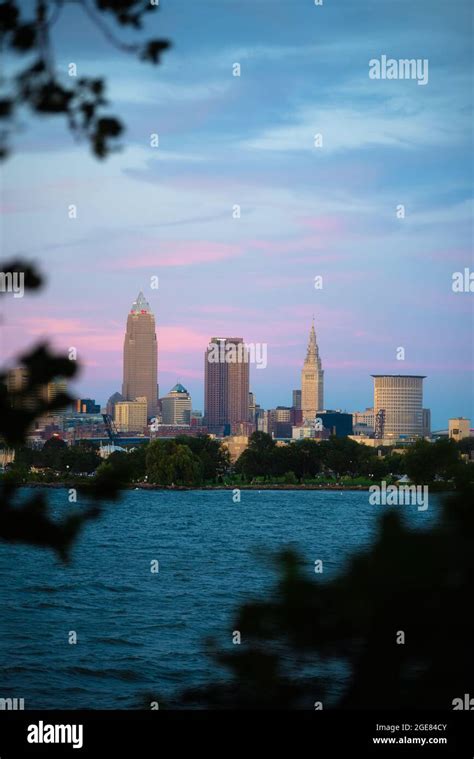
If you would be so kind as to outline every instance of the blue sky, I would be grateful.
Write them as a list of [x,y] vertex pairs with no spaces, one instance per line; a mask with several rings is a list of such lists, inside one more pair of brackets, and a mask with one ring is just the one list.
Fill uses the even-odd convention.
[[[76,391],[104,402],[121,384],[122,344],[127,311],[141,288],[150,302],[157,320],[160,394],[165,394],[178,379],[191,391],[195,408],[202,408],[204,350],[210,337],[219,334],[268,343],[268,368],[251,370],[251,385],[261,406],[288,405],[299,378],[313,313],[325,374],[325,406],[357,410],[372,405],[372,373],[425,373],[425,405],[432,408],[434,430],[445,426],[448,416],[472,416],[472,293],[452,293],[452,274],[472,264],[472,10],[469,2],[363,0],[356,2],[325,0],[320,8],[310,0],[221,0],[217,1],[162,0],[159,13],[149,15],[144,36],[165,36],[174,44],[159,67],[139,62],[109,45],[76,5],[66,9],[54,30],[57,68],[67,76],[68,63],[75,62],[80,74],[106,77],[110,107],[127,125],[120,152],[99,163],[84,144],[77,145],[60,120],[30,120],[25,113],[14,141],[14,156],[4,165],[2,237],[4,253],[32,256],[48,271],[48,288],[36,297],[3,300],[0,348],[7,360],[34,340],[47,334],[58,348],[77,347],[84,369]],[[381,57],[428,59],[430,79],[425,87],[412,80],[370,80],[369,59]],[[150,134],[159,133],[160,148],[150,147]],[[77,205],[77,220],[68,219],[68,205]],[[150,277],[159,276],[160,290],[150,290]],[[314,290],[314,276],[323,276],[323,290]],[[396,218],[397,205],[405,205],[405,219]],[[395,360],[399,346],[405,347],[405,361]],[[241,219],[231,216],[234,204],[241,205]],[[314,147],[314,134],[323,135],[323,147]],[[241,77],[233,77],[233,63],[241,63]],[[130,40],[136,37],[119,29],[117,35]]]

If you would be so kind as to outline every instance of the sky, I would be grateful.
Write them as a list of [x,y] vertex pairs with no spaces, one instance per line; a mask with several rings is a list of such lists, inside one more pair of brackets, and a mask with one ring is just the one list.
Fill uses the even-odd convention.
[[[1,242],[4,258],[20,255],[35,260],[47,275],[47,287],[37,295],[0,299],[0,363],[14,365],[16,355],[45,336],[58,351],[75,347],[83,369],[75,387],[78,396],[95,398],[102,403],[121,387],[123,340],[127,313],[141,289],[156,315],[161,396],[179,380],[191,392],[194,408],[203,409],[204,352],[211,336],[239,336],[249,343],[267,343],[267,368],[251,367],[251,388],[262,408],[291,404],[292,389],[298,388],[313,314],[325,377],[325,407],[356,411],[373,405],[373,374],[425,374],[424,406],[432,409],[432,429],[446,428],[449,416],[474,417],[472,404],[473,334],[473,293],[452,291],[452,273],[472,269],[473,128],[472,124],[472,3],[462,0],[359,0],[326,0],[318,7],[313,0],[161,0],[159,12],[148,15],[145,31],[138,35],[117,28],[117,36],[128,41],[158,36],[170,39],[173,45],[157,68],[113,47],[76,4],[66,7],[53,33],[57,69],[68,79],[68,64],[75,63],[79,74],[106,78],[110,112],[126,124],[120,150],[102,162],[93,157],[86,143],[76,143],[62,119],[21,117],[9,160],[3,165]],[[428,60],[428,81],[424,86],[415,79],[370,79],[368,61],[382,57]],[[68,218],[69,205],[77,207],[77,219]],[[159,147],[151,146],[151,134],[159,134]],[[315,289],[315,277],[322,277],[322,289]],[[322,144],[315,147],[315,134],[322,135]],[[238,62],[241,76],[232,75]]]

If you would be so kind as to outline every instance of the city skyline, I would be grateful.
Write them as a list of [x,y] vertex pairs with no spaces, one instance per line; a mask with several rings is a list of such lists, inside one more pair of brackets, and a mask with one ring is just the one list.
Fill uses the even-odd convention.
[[[167,397],[176,388],[172,385],[167,392],[159,393],[160,379],[158,372],[159,361],[158,346],[160,341],[153,308],[140,290],[128,311],[125,335],[122,328],[122,363],[121,374],[124,378],[130,374],[126,369],[127,357],[127,345],[131,329],[137,330],[131,327],[131,316],[135,322],[138,316],[143,314],[151,319],[152,330],[154,338],[154,351],[149,358],[148,364],[157,366],[155,374],[157,391],[157,400]],[[319,398],[324,397],[325,387],[324,376],[314,324],[315,317],[313,316],[304,358],[301,359],[299,371],[297,375],[301,389],[303,384],[303,377],[308,364],[308,357],[315,360],[321,374],[321,387],[316,391]],[[130,401],[134,400],[138,397],[147,395],[143,388],[149,383],[143,372],[140,373],[137,393],[131,392],[123,395],[124,382],[120,384],[121,390],[107,386],[104,396],[97,395],[92,391],[88,390],[87,386],[81,385],[83,392],[77,392],[76,397],[96,399],[103,408],[116,392],[125,400]],[[253,388],[253,378],[260,372],[251,372],[253,362],[246,360],[244,364],[248,370],[249,380],[249,393],[253,394],[261,408],[292,407],[294,399],[293,394],[296,390],[288,388],[284,398],[277,398],[273,404],[267,405],[260,400]],[[323,402],[321,410],[336,409],[349,413],[362,412],[373,407],[374,403],[374,390],[372,386],[366,402],[358,407],[353,407],[343,403],[331,405]],[[204,412],[206,404],[205,398],[206,390],[205,369],[202,373],[202,404],[195,400],[195,394],[189,390],[189,395],[193,400],[191,408]],[[214,341],[242,342],[243,352],[248,353],[246,346],[250,343],[244,338],[223,338],[209,337],[205,347],[205,355],[209,353],[209,348]],[[395,377],[414,377],[410,372],[392,372],[368,375],[368,380],[378,376]],[[446,424],[432,426],[433,431],[444,428]],[[447,418],[463,417],[463,414],[452,414]],[[151,408],[149,403],[149,418],[155,413]],[[176,375],[175,385],[180,383],[180,378]],[[149,338],[145,335],[145,341],[148,346]],[[424,405],[429,407],[429,403],[425,400]],[[172,377],[173,371],[167,373]],[[434,410],[430,409],[432,416]],[[75,382],[74,387],[79,386]]]
[[[0,79],[0,551],[3,652],[0,749],[61,744],[105,756],[162,740],[163,708],[175,745],[178,723],[193,721],[188,738],[210,735],[197,712],[238,713],[249,720],[316,713],[311,739],[364,756],[394,745],[421,745],[420,758],[436,744],[457,755],[472,736],[474,662],[468,608],[474,589],[474,255],[474,87],[474,0],[9,0],[0,4],[3,73]],[[267,726],[266,749],[281,727]]]
[[[452,291],[452,275],[471,265],[472,217],[469,165],[471,106],[465,95],[470,63],[469,4],[460,2],[455,15],[444,2],[392,5],[329,3],[274,4],[279,23],[269,23],[267,4],[225,3],[216,15],[214,3],[163,2],[148,32],[171,38],[174,47],[157,68],[149,68],[107,45],[77,7],[67,7],[53,30],[57,68],[66,74],[72,60],[81,75],[104,75],[111,105],[127,126],[121,149],[101,164],[54,119],[30,121],[26,114],[5,169],[1,196],[4,258],[20,255],[36,260],[45,272],[48,287],[37,296],[1,299],[0,354],[9,364],[33,342],[47,336],[59,351],[75,346],[84,369],[77,384],[77,395],[91,394],[103,403],[114,389],[120,392],[122,315],[141,288],[156,314],[160,344],[160,385],[168,391],[180,377],[198,407],[203,408],[202,352],[212,334],[243,335],[248,342],[269,344],[268,369],[253,373],[252,389],[262,406],[290,405],[306,347],[307,325],[315,312],[326,381],[325,407],[359,409],[371,404],[371,373],[427,374],[425,404],[433,409],[433,429],[441,428],[451,416],[474,417],[471,398],[472,346],[472,293]],[[386,53],[410,59],[423,40],[417,55],[429,61],[429,80],[424,87],[411,80],[370,79],[369,61]],[[159,290],[150,289],[151,277],[159,277]],[[159,134],[159,148],[150,145],[152,134]],[[396,360],[399,347],[405,349],[405,360]],[[235,62],[240,62],[240,76],[232,75]],[[322,147],[314,146],[317,133],[323,136]],[[251,27],[246,10],[253,8]]]
[[[255,395],[250,389],[250,368],[258,352],[241,337],[212,337],[206,347],[204,358],[204,396],[203,419],[206,429],[213,434],[245,434],[249,431],[248,423],[255,423]],[[158,356],[158,343],[154,315],[141,290],[128,313],[124,343],[122,396],[124,401],[147,401],[148,415],[154,422],[155,402],[161,403],[162,424],[190,424],[193,407],[191,395],[179,382],[164,396],[160,398],[157,380]],[[366,407],[364,412],[371,412],[374,420],[372,427],[376,437],[402,437],[408,433],[416,436],[431,435],[431,409],[423,408],[423,392],[422,383],[426,376],[391,374],[387,375],[372,375],[374,382],[374,398],[372,408]],[[331,412],[324,404],[324,377],[315,328],[315,320],[313,315],[306,354],[301,371],[301,389],[292,391],[292,409],[301,409],[303,426],[312,426],[318,413],[324,415]],[[361,409],[343,410],[359,416],[365,415]],[[120,404],[124,413],[131,413],[127,403]],[[114,392],[108,400],[107,408],[119,394]],[[285,408],[285,404],[277,404],[277,411]],[[266,368],[267,350],[265,345],[265,360],[263,368]],[[299,396],[295,404],[295,393]]]

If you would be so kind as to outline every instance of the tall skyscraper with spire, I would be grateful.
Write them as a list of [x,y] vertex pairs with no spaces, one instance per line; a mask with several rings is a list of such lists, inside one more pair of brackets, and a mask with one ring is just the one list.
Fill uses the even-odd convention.
[[132,305],[128,318],[124,342],[122,395],[126,401],[133,401],[137,398],[144,396],[147,400],[147,411],[149,418],[157,413],[158,392],[157,385],[157,342],[154,316],[149,305],[141,291]]
[[303,420],[314,421],[317,412],[324,410],[324,373],[322,366],[318,348],[314,323],[314,317],[309,338],[306,358],[303,366],[301,378],[301,405]]

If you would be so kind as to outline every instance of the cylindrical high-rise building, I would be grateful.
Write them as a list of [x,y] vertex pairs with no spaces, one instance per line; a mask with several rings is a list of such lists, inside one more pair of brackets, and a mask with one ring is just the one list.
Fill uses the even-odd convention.
[[382,411],[383,427],[380,434],[384,438],[390,438],[395,439],[421,437],[423,433],[423,382],[424,376],[412,375],[371,375],[374,379],[374,414],[376,418],[378,413]]
[[155,415],[157,411],[157,344],[154,315],[142,292],[140,292],[132,307],[127,319],[127,325],[124,343],[123,379],[122,394],[126,401],[134,401],[139,397],[145,397],[147,401],[147,409],[148,417]]

